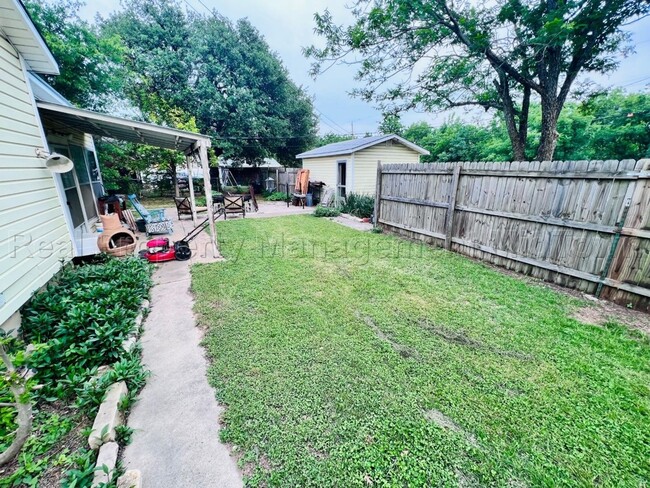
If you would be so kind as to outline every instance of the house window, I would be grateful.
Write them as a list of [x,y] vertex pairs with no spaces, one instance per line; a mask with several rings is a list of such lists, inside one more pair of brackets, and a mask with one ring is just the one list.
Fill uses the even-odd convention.
[[99,181],[99,172],[91,169],[95,163],[94,156],[91,162],[86,153],[93,154],[79,146],[59,146],[53,145],[52,150],[70,158],[74,163],[74,170],[60,175],[64,190],[67,203],[74,229],[84,226],[86,231],[90,230],[90,225],[98,216],[93,186]]
[[347,165],[347,161],[343,160],[344,161],[337,161],[337,194],[338,198],[342,199],[346,199],[346,193]]

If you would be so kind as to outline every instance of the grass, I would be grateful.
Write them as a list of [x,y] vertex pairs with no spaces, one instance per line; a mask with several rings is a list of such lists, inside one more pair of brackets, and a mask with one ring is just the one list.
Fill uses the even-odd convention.
[[582,324],[568,315],[579,302],[546,288],[525,283],[453,253],[425,247],[382,234],[361,233],[313,216],[220,222],[221,248],[227,262],[193,267],[193,283],[200,321],[209,327],[205,343],[210,358],[209,379],[226,408],[221,436],[238,456],[249,486],[628,486],[646,486],[650,477],[650,341],[613,323],[601,328]]

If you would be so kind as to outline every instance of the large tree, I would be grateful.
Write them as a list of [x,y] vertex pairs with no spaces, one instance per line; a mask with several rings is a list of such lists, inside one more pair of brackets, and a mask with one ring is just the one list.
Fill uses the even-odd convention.
[[60,68],[60,76],[46,76],[47,81],[72,103],[84,108],[102,110],[120,94],[125,74],[123,67],[123,46],[119,37],[113,35],[99,36],[94,27],[78,17],[78,10],[82,3],[76,0],[49,1],[45,0],[28,0],[24,2],[34,22],[42,33]]
[[[650,95],[637,93],[627,94],[619,89],[609,93],[596,94],[579,103],[568,101],[558,121],[559,136],[555,156],[561,160],[614,159],[640,159],[650,156]],[[404,130],[404,137],[429,150],[431,154],[422,158],[423,162],[450,161],[505,161],[511,159],[511,150],[502,113],[495,112],[489,123],[479,124],[464,122],[453,116],[439,127],[433,127],[425,122],[417,122]],[[541,106],[535,102],[530,109],[528,144],[530,148],[536,146],[541,136]],[[528,158],[534,157],[533,149],[529,149]]]
[[356,21],[350,26],[337,25],[328,11],[316,15],[316,32],[325,38],[325,47],[308,47],[305,52],[314,59],[312,73],[318,76],[331,62],[359,63],[357,77],[364,82],[364,87],[352,93],[377,104],[385,111],[417,108],[427,110],[477,106],[502,112],[512,148],[512,158],[520,160],[526,159],[529,113],[532,100],[538,100],[541,107],[541,127],[535,157],[541,160],[552,160],[558,139],[557,121],[580,72],[603,73],[616,68],[619,54],[630,50],[629,35],[624,30],[625,25],[650,12],[650,3],[646,0],[497,0],[490,2],[437,0],[423,1],[401,0],[357,0],[352,11]]
[[127,60],[132,76],[127,92],[129,97],[148,119],[169,123],[166,114],[175,109],[194,116],[199,130],[213,137],[213,146],[226,157],[239,161],[259,162],[266,157],[272,157],[289,164],[295,164],[295,155],[309,147],[314,139],[316,123],[310,97],[290,80],[287,70],[256,29],[245,19],[234,24],[216,13],[209,16],[185,13],[176,0],[145,0],[127,4],[124,10],[113,15],[104,22],[103,29],[106,34],[118,34],[127,47]]

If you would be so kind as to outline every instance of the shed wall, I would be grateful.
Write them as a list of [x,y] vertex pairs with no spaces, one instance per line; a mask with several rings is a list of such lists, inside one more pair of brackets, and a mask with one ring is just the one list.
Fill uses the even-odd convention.
[[303,159],[303,168],[310,170],[310,181],[323,181],[329,188],[336,189],[336,176],[337,166],[336,162],[339,160],[351,160],[351,155],[341,155],[337,156],[331,156],[319,158],[315,158]]
[[354,153],[354,160],[355,164],[354,173],[355,178],[353,191],[356,193],[374,195],[376,188],[377,165],[380,160],[382,164],[393,163],[419,163],[420,154],[413,150],[393,141],[388,141]]

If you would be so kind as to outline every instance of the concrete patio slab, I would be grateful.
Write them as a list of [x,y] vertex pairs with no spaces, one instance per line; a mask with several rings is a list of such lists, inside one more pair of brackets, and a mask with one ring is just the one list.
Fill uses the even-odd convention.
[[196,326],[192,310],[193,298],[190,292],[190,275],[188,262],[172,261],[159,265],[154,275],[155,285],[152,290],[151,311],[145,322],[142,340],[144,364],[152,373],[128,419],[128,425],[135,430],[132,442],[125,450],[123,460],[126,469],[137,469],[142,472],[142,488],[195,487],[212,487],[233,488],[242,486],[241,474],[227,448],[219,439],[219,420],[223,407],[217,403],[214,392],[207,382],[206,373],[207,362],[200,344],[202,333]]

